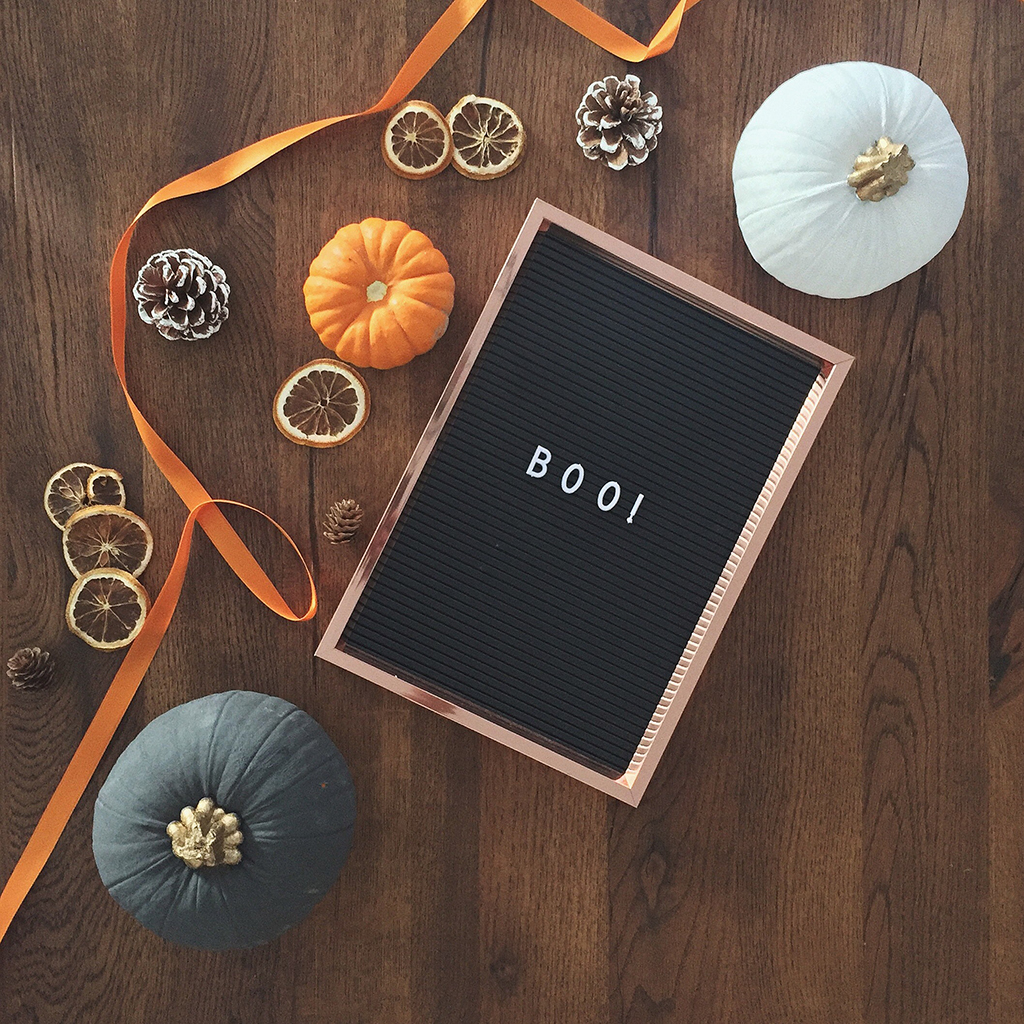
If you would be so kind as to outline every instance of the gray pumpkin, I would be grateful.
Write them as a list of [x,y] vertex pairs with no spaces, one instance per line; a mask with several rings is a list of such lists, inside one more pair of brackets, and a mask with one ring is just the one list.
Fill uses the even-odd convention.
[[[250,692],[232,691],[204,697],[174,708],[149,723],[118,759],[99,793],[94,813],[93,850],[100,877],[117,903],[159,936],[184,946],[213,950],[246,948],[266,943],[301,921],[332,886],[349,853],[355,813],[355,794],[345,760],[320,726],[309,715],[281,698]],[[227,812],[210,823],[213,804]],[[198,854],[189,836],[201,838]],[[180,816],[198,806],[200,814]]]

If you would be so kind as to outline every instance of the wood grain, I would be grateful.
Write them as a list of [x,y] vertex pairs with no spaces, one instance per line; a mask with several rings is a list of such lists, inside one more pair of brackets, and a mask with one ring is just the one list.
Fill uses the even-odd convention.
[[[649,163],[618,176],[580,158],[571,114],[590,80],[625,67],[524,0],[490,3],[416,91],[444,110],[468,91],[504,98],[522,115],[531,139],[523,167],[495,183],[474,183],[450,171],[423,184],[391,176],[378,156],[380,117],[328,130],[216,193],[168,204],[143,220],[128,266],[169,245],[192,245],[226,268],[232,287],[230,321],[209,343],[171,346],[131,318],[128,377],[141,408],[214,494],[257,504],[284,525],[313,564],[324,610],[316,627],[284,623],[252,600],[203,538],[198,539],[179,611],[112,749],[0,950],[0,1019],[5,1023],[215,1018],[240,1022],[666,1024],[882,1024],[1011,1024],[1024,1018],[1024,446],[1019,360],[1024,228],[1024,5],[1013,1],[706,0],[687,15],[674,51],[635,70],[663,99],[667,126]],[[639,809],[629,809],[313,658],[316,640],[355,567],[535,195],[859,357]],[[149,520],[158,541],[145,581],[154,592],[167,571],[184,515],[179,501],[140,447],[109,364],[105,286],[108,258],[129,217],[166,180],[291,124],[362,108],[378,97],[444,2],[213,1],[199,9],[180,0],[2,5],[4,157],[0,177],[6,583],[0,619],[4,656],[27,643],[50,648],[61,667],[50,690],[0,697],[0,874],[6,878],[119,662],[82,646],[62,626],[69,577],[39,499],[52,470],[80,458],[123,471],[131,507]],[[214,955],[173,948],[137,926],[104,892],[90,857],[91,808],[99,782],[140,727],[170,706],[228,686],[266,690],[298,703],[321,722],[349,760],[360,799],[355,844],[340,881],[304,924],[260,950]],[[776,84],[814,63],[873,59],[917,72],[943,97],[966,143],[972,176],[966,214],[954,239],[927,268],[874,297],[835,303],[786,290],[752,263],[735,223],[730,180],[732,152],[744,123]],[[375,402],[370,423],[352,443],[324,453],[291,446],[272,426],[268,405],[281,378],[322,351],[303,311],[301,287],[310,258],[340,225],[370,215],[401,218],[426,231],[450,259],[458,289],[450,330],[432,353],[401,369],[365,374]],[[279,538],[242,512],[231,517],[295,605],[303,599],[301,571]],[[348,547],[327,544],[318,525],[330,503],[349,496],[365,505],[368,528]],[[647,40],[673,3],[595,0],[594,9]]]

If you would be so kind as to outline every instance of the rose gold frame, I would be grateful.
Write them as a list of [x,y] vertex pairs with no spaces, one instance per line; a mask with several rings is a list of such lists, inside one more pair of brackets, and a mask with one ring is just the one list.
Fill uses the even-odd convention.
[[[511,250],[477,322],[419,442],[318,647],[316,655],[634,806],[639,803],[674,729],[814,439],[852,363],[853,357],[811,336],[789,326],[537,199]],[[344,630],[467,377],[536,234],[555,224],[565,229],[644,278],[767,339],[811,355],[820,363],[820,372],[800,412],[695,629],[687,641],[679,661],[626,773],[615,779],[577,760],[338,648]]]

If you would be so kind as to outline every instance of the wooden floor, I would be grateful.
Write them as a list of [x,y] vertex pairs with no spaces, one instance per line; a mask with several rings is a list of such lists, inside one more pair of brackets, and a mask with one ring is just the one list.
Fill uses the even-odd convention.
[[[387,172],[379,155],[380,116],[327,131],[216,193],[164,206],[143,221],[128,261],[131,274],[156,249],[192,245],[228,271],[232,318],[208,343],[170,345],[130,314],[129,380],[140,407],[214,494],[253,503],[279,519],[313,563],[323,605],[318,625],[284,623],[256,602],[200,537],[176,619],[101,769],[0,949],[0,1018],[4,1024],[205,1020],[342,1024],[606,1024],[968,1024],[1024,1020],[1024,376],[1020,371],[1024,301],[1024,5],[1013,0],[705,0],[686,16],[676,49],[638,69],[663,100],[666,126],[654,158],[619,176],[581,158],[572,113],[592,79],[628,68],[524,0],[493,0],[415,92],[444,110],[469,91],[505,99],[522,115],[530,136],[523,167],[496,183],[472,183],[450,170],[423,184]],[[628,808],[313,657],[314,647],[366,544],[329,546],[317,526],[330,502],[353,496],[376,522],[472,327],[518,227],[537,196],[858,357],[640,808]],[[6,878],[115,671],[120,656],[89,650],[63,628],[69,576],[40,498],[50,472],[76,459],[122,470],[130,506],[152,524],[157,552],[143,579],[155,593],[173,556],[185,510],[142,449],[111,368],[105,274],[119,233],[150,194],[170,179],[280,128],[369,106],[443,8],[443,0],[162,2],[151,0],[2,4],[4,159],[0,261],[3,307],[4,656],[28,643],[51,649],[60,666],[54,686],[35,695],[0,688],[0,877]],[[355,845],[339,882],[306,922],[265,948],[215,956],[174,948],[139,927],[105,893],[90,853],[91,810],[99,782],[140,727],[173,705],[228,687],[262,690],[294,701],[321,722],[350,762],[360,800]],[[877,60],[919,73],[943,98],[965,141],[972,178],[965,216],[953,240],[926,269],[869,298],[833,302],[786,290],[748,256],[734,214],[729,166],[741,127],[776,84],[810,65],[846,59]],[[340,225],[372,215],[409,220],[448,254],[458,288],[450,330],[434,351],[401,369],[366,373],[375,406],[368,426],[350,445],[320,452],[292,445],[273,428],[269,402],[285,374],[323,351],[305,316],[300,288],[310,259]],[[277,538],[243,516],[239,526],[297,606],[303,599],[301,570]],[[610,0],[594,7],[645,42],[670,10],[670,0]]]

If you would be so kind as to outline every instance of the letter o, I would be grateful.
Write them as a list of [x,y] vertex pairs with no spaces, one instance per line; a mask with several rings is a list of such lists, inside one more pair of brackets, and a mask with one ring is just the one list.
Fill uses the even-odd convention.
[[[602,511],[609,511],[614,508],[620,499],[621,491],[620,485],[615,481],[608,481],[601,489],[598,495],[597,502],[598,508]],[[605,501],[606,494],[610,489],[614,489],[614,494],[609,503]]]
[[[568,494],[574,493],[582,484],[584,477],[584,469],[582,465],[578,463],[572,463],[565,471],[561,479],[561,487],[563,491]],[[574,484],[571,485],[568,483],[570,475],[577,472],[577,478]]]

